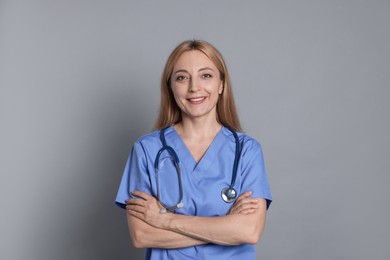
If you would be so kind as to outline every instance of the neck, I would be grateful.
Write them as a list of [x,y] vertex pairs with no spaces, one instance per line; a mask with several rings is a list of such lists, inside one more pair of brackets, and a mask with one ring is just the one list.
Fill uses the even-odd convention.
[[179,134],[180,135],[184,137],[197,138],[202,138],[210,136],[214,137],[220,130],[222,126],[216,119],[217,118],[210,118],[206,119],[202,118],[196,119],[191,118],[191,119],[184,116],[181,122],[175,125],[175,129]]

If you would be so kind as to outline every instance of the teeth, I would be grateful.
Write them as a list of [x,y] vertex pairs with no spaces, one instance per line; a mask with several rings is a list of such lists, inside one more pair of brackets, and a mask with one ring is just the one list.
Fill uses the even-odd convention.
[[197,98],[189,99],[190,101],[195,102],[200,101],[204,99],[204,97],[200,97],[202,98]]

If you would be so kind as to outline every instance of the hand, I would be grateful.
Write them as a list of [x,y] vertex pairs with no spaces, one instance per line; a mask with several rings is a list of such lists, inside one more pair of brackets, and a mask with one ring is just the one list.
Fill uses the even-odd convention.
[[160,210],[164,208],[163,207],[156,198],[144,192],[138,191],[137,190],[132,192],[131,194],[140,198],[134,198],[126,200],[126,204],[127,204],[126,208],[129,215],[133,216],[147,223],[148,224],[157,228],[163,228],[165,219],[167,214],[160,214]]
[[228,213],[228,215],[233,214],[249,214],[255,212],[259,207],[258,202],[259,204],[259,200],[254,198],[249,198],[249,197],[252,193],[251,191],[247,191],[242,194],[238,197],[233,205],[230,209]]

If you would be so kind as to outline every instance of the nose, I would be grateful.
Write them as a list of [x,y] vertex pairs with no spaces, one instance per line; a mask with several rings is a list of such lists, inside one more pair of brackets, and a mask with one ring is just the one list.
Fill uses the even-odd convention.
[[191,78],[189,82],[189,86],[188,91],[191,92],[195,92],[200,90],[201,88],[199,80],[195,77],[191,77]]

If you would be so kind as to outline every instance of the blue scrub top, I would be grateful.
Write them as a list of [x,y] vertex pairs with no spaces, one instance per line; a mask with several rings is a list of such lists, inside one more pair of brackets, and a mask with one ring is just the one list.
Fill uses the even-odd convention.
[[[176,214],[199,216],[225,216],[233,204],[224,202],[221,196],[221,190],[230,185],[231,181],[235,154],[235,138],[228,128],[223,127],[214,139],[201,160],[197,163],[172,125],[165,132],[166,143],[176,151],[179,158],[181,171],[183,190],[183,201],[184,207],[176,210]],[[157,153],[162,147],[160,136],[160,129],[140,138],[134,144],[126,165],[115,202],[118,207],[125,208],[125,200],[135,197],[129,192],[139,190],[157,197],[156,177],[154,163]],[[242,133],[237,133],[241,144],[241,156],[239,162],[235,188],[239,195],[248,190],[252,191],[252,197],[266,199],[268,207],[272,200],[264,163],[261,146],[256,140]],[[224,246],[211,244],[175,249],[161,249],[153,248],[147,249],[145,259],[210,259],[214,260],[223,259],[256,259],[255,245],[246,244],[235,246]],[[179,191],[178,176],[171,157],[166,151],[161,154],[159,165],[159,185],[161,202],[168,206],[172,206],[176,204],[179,198]]]

